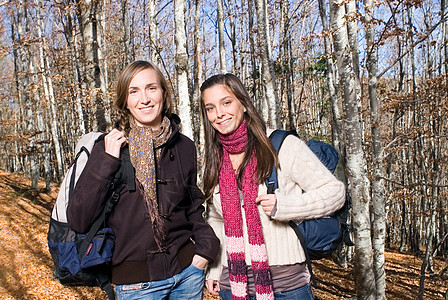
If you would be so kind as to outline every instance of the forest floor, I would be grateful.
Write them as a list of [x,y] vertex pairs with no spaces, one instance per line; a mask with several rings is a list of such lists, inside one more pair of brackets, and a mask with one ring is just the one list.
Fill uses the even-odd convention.
[[[52,278],[52,261],[48,251],[46,238],[49,219],[54,202],[57,196],[57,188],[48,194],[43,192],[44,188],[43,183],[39,183],[39,192],[31,192],[30,187],[30,181],[19,174],[0,172],[0,299],[107,299],[99,288],[79,287],[64,287]],[[418,292],[422,259],[409,254],[400,253],[391,250],[386,252],[386,270],[387,290],[386,294],[388,299],[415,299]],[[319,288],[313,290],[318,299],[356,299],[353,267],[350,263],[348,268],[342,268],[330,260],[313,261],[313,265]],[[445,294],[448,289],[448,279],[446,273],[448,261],[435,260],[435,275],[425,278],[425,291],[423,299],[445,299]],[[211,300],[216,298],[206,294],[203,299]]]

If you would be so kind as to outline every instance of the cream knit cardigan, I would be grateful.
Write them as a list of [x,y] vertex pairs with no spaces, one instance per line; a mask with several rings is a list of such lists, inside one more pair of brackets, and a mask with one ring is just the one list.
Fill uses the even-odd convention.
[[[305,256],[297,237],[286,221],[293,220],[300,222],[300,220],[317,218],[330,215],[343,206],[345,199],[345,188],[343,183],[335,178],[313,153],[304,142],[295,136],[289,135],[285,139],[278,155],[281,168],[278,172],[278,181],[279,187],[275,192],[277,200],[277,211],[271,221],[259,205],[258,208],[267,250],[269,265],[286,265],[305,262]],[[207,220],[214,230],[221,243],[219,255],[213,264],[208,268],[207,279],[219,280],[223,266],[227,266],[227,258],[225,248],[225,236],[219,190],[219,185],[214,189],[213,200],[213,205],[208,205],[208,215]],[[246,265],[251,264],[245,215],[242,207],[246,260]],[[266,184],[261,184],[258,191],[258,195],[267,194]]]

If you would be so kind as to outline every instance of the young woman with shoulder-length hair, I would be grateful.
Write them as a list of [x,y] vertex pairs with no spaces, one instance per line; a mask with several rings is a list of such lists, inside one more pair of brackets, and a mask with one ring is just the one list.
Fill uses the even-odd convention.
[[[329,215],[344,205],[345,191],[343,183],[337,180],[312,152],[301,139],[290,135],[284,141],[278,156],[270,142],[263,119],[255,108],[242,82],[233,74],[220,74],[208,78],[201,86],[200,106],[204,122],[205,134],[204,171],[204,191],[209,210],[207,219],[221,242],[222,248],[219,255],[220,259],[211,265],[206,276],[206,286],[209,292],[215,295],[220,294],[223,299],[313,299],[310,283],[310,275],[305,262],[305,255],[293,230],[288,224],[289,220],[303,220]],[[264,181],[271,173],[275,163],[278,168],[278,188],[274,194],[268,194]]]
[[219,242],[211,227],[203,220],[204,198],[197,185],[196,149],[194,143],[187,137],[180,133],[180,118],[172,112],[172,104],[171,93],[166,80],[158,68],[152,63],[145,61],[135,61],[127,66],[119,76],[117,84],[117,95],[114,104],[120,115],[115,128],[95,145],[86,166],[77,183],[68,207],[68,220],[71,227],[80,233],[85,232],[103,209],[106,187],[120,168],[120,155],[122,147],[129,147],[130,160],[135,170],[136,191],[130,191],[124,188],[119,201],[109,218],[108,224],[113,230],[116,236],[111,268],[112,282],[115,286],[117,299],[202,299],[202,293],[205,267],[216,258],[219,247]]

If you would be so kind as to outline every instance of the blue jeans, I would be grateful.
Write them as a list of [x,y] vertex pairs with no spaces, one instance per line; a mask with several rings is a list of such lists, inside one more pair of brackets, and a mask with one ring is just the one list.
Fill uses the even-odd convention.
[[202,295],[204,283],[204,270],[191,265],[179,273],[167,279],[158,281],[154,281],[125,285],[115,285],[117,300],[134,300],[141,299],[150,300],[173,299],[189,299],[200,300],[202,299]]
[[[312,285],[308,284],[306,285],[301,287],[293,290],[283,292],[275,293],[274,296],[275,299],[294,300],[313,300],[314,298],[312,292],[311,286]],[[223,300],[232,300],[232,295],[230,290],[220,290],[219,293],[222,299]],[[256,296],[252,296],[251,295],[250,300],[256,300]]]

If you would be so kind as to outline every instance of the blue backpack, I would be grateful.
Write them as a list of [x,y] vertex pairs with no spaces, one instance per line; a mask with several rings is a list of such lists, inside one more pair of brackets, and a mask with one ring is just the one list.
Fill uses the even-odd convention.
[[112,258],[115,241],[115,235],[112,229],[107,227],[108,218],[119,200],[121,191],[126,185],[129,191],[135,191],[134,171],[130,160],[128,147],[122,148],[120,157],[121,161],[120,169],[115,175],[114,179],[104,188],[108,190],[103,211],[94,222],[86,234],[77,233],[70,227],[67,221],[67,206],[77,181],[89,158],[92,149],[96,143],[103,139],[106,134],[99,132],[92,132],[83,136],[78,142],[75,149],[76,155],[73,162],[69,167],[60,188],[59,192],[50,220],[47,238],[49,250],[54,263],[53,276],[64,286],[100,286],[106,293],[109,299],[115,299],[115,293],[110,280],[109,266]]
[[[317,260],[328,257],[340,245],[342,241],[349,246],[354,245],[349,236],[350,227],[346,224],[350,202],[347,194],[345,206],[330,216],[316,219],[303,220],[299,225],[292,221],[287,222],[295,232],[304,250],[306,256],[306,260],[314,287],[317,285],[312,271],[311,260]],[[336,168],[338,161],[338,153],[335,148],[328,144],[314,140],[309,140],[306,144],[328,169],[333,173]],[[270,140],[276,151],[278,153],[285,138],[290,134],[298,136],[295,131],[275,130],[270,136]],[[273,193],[278,188],[277,171],[275,164],[272,173],[266,180],[266,184],[268,189],[268,193]]]

